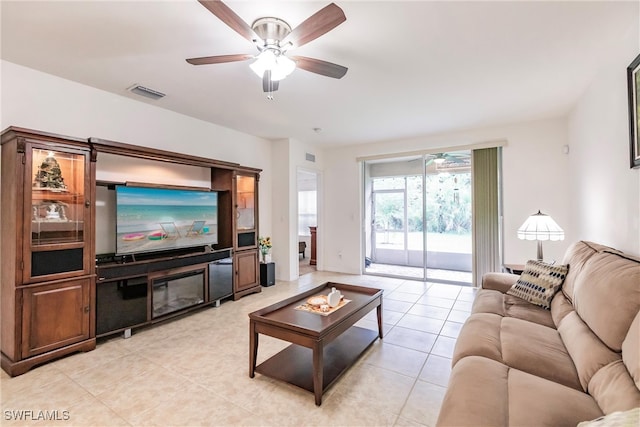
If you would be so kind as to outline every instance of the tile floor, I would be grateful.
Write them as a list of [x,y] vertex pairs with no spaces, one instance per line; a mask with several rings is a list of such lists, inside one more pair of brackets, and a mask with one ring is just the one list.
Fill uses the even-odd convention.
[[[468,315],[476,291],[470,287],[428,283],[380,277],[342,275],[316,271],[292,282],[280,282],[255,294],[151,327],[135,331],[131,338],[124,339],[119,335],[99,342],[96,350],[71,356],[39,367],[21,376],[10,378],[3,371],[0,378],[2,425],[107,426],[204,426],[212,425],[301,426],[312,425],[367,426],[376,425],[399,426],[434,426],[450,372],[450,359],[461,324]],[[248,313],[326,281],[366,285],[384,289],[384,339],[376,341],[350,370],[324,394],[322,406],[316,407],[311,393],[257,374],[253,380],[248,377]],[[258,364],[289,344],[273,338],[260,336]],[[377,328],[375,310],[357,324],[373,329]],[[55,421],[37,421],[41,410],[58,417]],[[33,419],[25,422],[14,419],[20,414]]]

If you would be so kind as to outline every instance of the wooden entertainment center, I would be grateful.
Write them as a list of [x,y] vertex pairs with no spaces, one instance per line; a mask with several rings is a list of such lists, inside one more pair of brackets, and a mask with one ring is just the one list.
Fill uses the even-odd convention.
[[[258,184],[261,170],[227,162],[95,138],[81,139],[9,126],[1,135],[1,182],[2,236],[1,307],[2,311],[1,366],[11,376],[19,375],[38,365],[74,352],[94,350],[97,337],[124,331],[126,337],[133,328],[162,321],[195,309],[220,303],[225,298],[237,299],[248,294],[261,291],[258,249]],[[217,244],[117,257],[115,253],[96,253],[96,194],[98,189],[110,190],[127,182],[100,181],[95,178],[102,153],[164,164],[193,166],[210,170],[210,185],[207,190],[217,192]]]

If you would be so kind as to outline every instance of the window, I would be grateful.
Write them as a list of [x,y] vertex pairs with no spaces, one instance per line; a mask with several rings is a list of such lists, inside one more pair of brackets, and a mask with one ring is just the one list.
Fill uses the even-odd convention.
[[307,191],[298,191],[298,235],[305,236],[310,236],[309,226],[317,226],[317,191],[313,190]]

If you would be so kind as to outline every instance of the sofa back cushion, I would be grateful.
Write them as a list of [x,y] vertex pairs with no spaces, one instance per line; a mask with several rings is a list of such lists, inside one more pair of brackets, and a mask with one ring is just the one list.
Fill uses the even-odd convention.
[[562,264],[565,264],[569,266],[569,270],[561,291],[571,303],[573,302],[574,284],[576,278],[581,274],[585,264],[588,259],[595,254],[604,250],[615,252],[616,250],[612,248],[592,242],[583,241],[579,241],[572,244],[565,253]]
[[638,313],[635,318],[623,343],[622,348],[622,356],[623,362],[631,376],[636,388],[640,389],[640,313]]
[[575,277],[573,295],[573,305],[580,318],[584,321],[600,340],[612,350],[618,352],[622,351],[622,343],[627,335],[632,322],[640,310],[640,260],[623,254],[604,251],[592,255],[584,264],[580,273]]
[[635,318],[622,345],[622,351],[621,360],[617,360],[601,368],[591,379],[588,386],[588,391],[594,398],[605,414],[617,411],[624,411],[636,407],[640,407],[640,312]]

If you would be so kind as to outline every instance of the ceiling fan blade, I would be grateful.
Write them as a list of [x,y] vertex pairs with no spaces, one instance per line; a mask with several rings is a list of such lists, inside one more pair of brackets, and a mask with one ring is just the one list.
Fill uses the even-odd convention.
[[298,68],[321,75],[338,79],[342,78],[347,72],[348,68],[343,66],[325,61],[307,57],[299,56],[291,56],[290,58],[295,61]]
[[333,2],[305,20],[292,31],[283,41],[283,45],[288,42],[292,43],[293,47],[299,47],[319,37],[328,32],[346,20],[346,17],[342,9]]
[[227,6],[219,0],[198,0],[202,5],[223,22],[247,40],[252,41],[258,38],[254,31],[253,31],[249,25]]
[[254,58],[254,55],[242,54],[235,54],[231,55],[223,55],[203,57],[194,58],[186,59],[187,62],[193,65],[199,65],[214,64],[232,62],[248,60]]
[[263,92],[268,93],[274,92],[278,90],[279,85],[279,81],[277,81],[271,80],[271,70],[267,70],[264,72],[263,79]]

